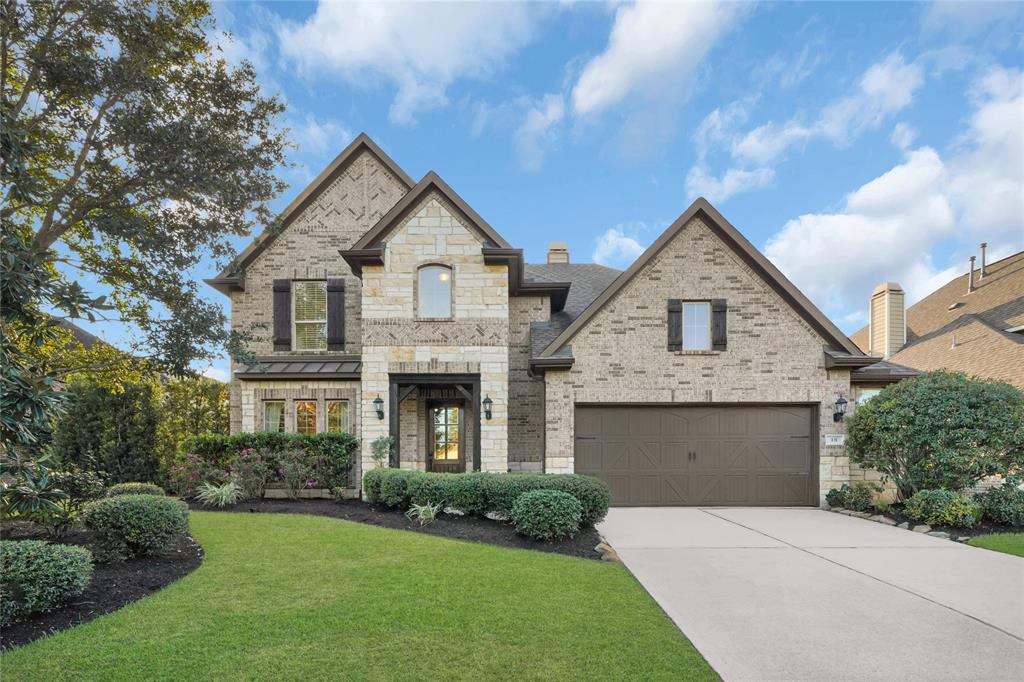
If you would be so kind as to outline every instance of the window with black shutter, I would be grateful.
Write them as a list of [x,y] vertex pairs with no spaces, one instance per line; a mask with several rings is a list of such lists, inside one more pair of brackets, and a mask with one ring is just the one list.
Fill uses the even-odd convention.
[[345,280],[341,278],[332,278],[327,280],[326,294],[327,312],[327,351],[343,351],[345,339]]
[[286,279],[274,279],[273,284],[273,346],[275,351],[286,351],[291,350],[291,334],[292,330],[291,307],[291,281]]

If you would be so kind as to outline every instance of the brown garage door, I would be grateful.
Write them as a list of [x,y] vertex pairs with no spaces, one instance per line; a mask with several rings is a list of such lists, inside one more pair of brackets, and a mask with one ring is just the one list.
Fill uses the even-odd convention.
[[618,406],[577,406],[575,416],[575,472],[599,477],[610,485],[614,506],[717,505],[818,505],[816,450],[817,428],[811,406]]

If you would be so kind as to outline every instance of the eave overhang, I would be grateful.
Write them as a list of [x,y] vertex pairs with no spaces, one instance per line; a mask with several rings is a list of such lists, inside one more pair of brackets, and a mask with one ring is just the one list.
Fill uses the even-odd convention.
[[836,350],[826,347],[824,350],[825,368],[828,369],[838,368],[855,369],[869,366],[879,362],[883,359],[878,356],[858,355],[836,351]]
[[531,375],[539,375],[550,369],[558,370],[570,370],[574,363],[574,357],[570,356],[563,356],[561,357],[531,358],[529,366]]
[[228,295],[233,291],[245,291],[244,281],[244,277],[218,277],[205,279],[203,281],[210,286],[223,294]]
[[525,271],[523,250],[514,248],[496,248],[484,247],[482,251],[485,264],[492,265],[507,265],[509,273],[509,296],[550,296],[550,312],[558,312],[564,309],[571,284],[570,282],[546,282],[524,281],[523,276]]

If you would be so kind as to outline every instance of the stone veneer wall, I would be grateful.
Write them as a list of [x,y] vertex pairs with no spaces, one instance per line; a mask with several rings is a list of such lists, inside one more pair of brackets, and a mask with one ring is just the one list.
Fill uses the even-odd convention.
[[[832,422],[833,405],[838,393],[850,399],[849,371],[824,369],[823,339],[702,222],[695,218],[570,341],[576,362],[570,370],[546,372],[546,470],[553,473],[573,471],[574,405],[578,402],[666,402],[814,402],[820,404],[819,487],[823,492],[850,479],[849,461],[844,448],[825,447],[825,434],[844,433],[842,424]],[[670,352],[666,350],[666,300],[672,298],[703,300],[726,298],[728,349],[722,352]]]
[[[480,421],[481,470],[489,471],[507,470],[508,368],[509,311],[507,266],[484,264],[481,238],[458,218],[456,213],[439,194],[430,193],[410,212],[409,217],[386,238],[384,266],[368,266],[363,269],[362,294],[362,381],[363,461],[364,471],[375,466],[370,455],[370,442],[387,433],[389,428],[388,405],[389,374],[480,374],[481,397],[490,396],[493,402],[493,419]],[[449,320],[416,319],[416,284],[418,267],[427,263],[443,263],[453,268],[453,317]],[[371,402],[379,395],[385,400],[385,420],[377,419]],[[403,452],[401,459],[415,461]]]
[[544,377],[529,377],[529,362],[531,353],[530,334],[530,322],[548,320],[550,316],[550,298],[546,296],[518,296],[510,298],[509,341],[509,381],[508,468],[512,471],[541,471],[543,467],[544,435]]
[[[244,331],[255,325],[264,325],[255,332],[261,339],[250,344],[249,349],[257,355],[289,356],[292,352],[275,352],[271,343],[273,318],[272,285],[273,279],[325,279],[329,277],[343,277],[346,281],[346,335],[345,354],[359,354],[361,340],[360,283],[337,251],[351,246],[391,208],[406,192],[404,185],[373,154],[363,151],[311,202],[300,212],[270,246],[249,265],[245,273],[245,291],[231,293],[231,323],[233,330]],[[232,432],[242,431],[242,383],[233,377],[230,392],[230,427]]]

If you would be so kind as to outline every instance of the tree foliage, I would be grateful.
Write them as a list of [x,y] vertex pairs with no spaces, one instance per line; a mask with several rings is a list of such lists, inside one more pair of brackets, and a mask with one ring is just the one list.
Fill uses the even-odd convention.
[[[229,237],[247,234],[253,225],[270,222],[269,202],[283,188],[274,171],[283,163],[286,140],[274,123],[283,106],[276,98],[263,96],[251,65],[228,66],[208,40],[215,28],[207,0],[50,0],[43,2],[0,1],[0,226],[3,240],[0,273],[3,315],[0,331],[2,409],[0,448],[38,447],[61,400],[55,371],[25,349],[60,341],[48,310],[70,318],[105,318],[125,323],[139,332],[131,354],[151,359],[169,374],[186,374],[194,361],[212,358],[222,346],[241,356],[244,338],[227,330],[222,308],[199,298],[192,268],[207,257],[222,265],[233,255]],[[109,300],[89,293],[79,284],[80,274],[109,290]]]
[[848,448],[852,461],[881,472],[895,484],[901,499],[906,500],[919,490],[928,489],[960,490],[971,486],[984,477],[996,474],[1015,474],[1024,464],[1024,393],[1006,383],[969,378],[963,374],[938,371],[923,374],[889,386],[854,412],[847,422]]
[[179,445],[185,438],[208,433],[226,435],[229,430],[228,399],[229,385],[203,377],[171,379],[162,385],[159,399],[160,417],[157,431],[161,461],[166,464],[172,461],[177,453]]

